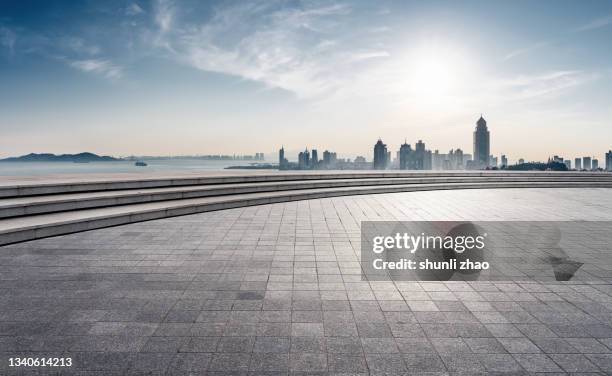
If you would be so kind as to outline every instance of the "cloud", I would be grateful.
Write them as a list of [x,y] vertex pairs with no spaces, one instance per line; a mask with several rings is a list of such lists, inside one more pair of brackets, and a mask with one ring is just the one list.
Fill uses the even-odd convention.
[[169,0],[158,0],[156,4],[155,22],[159,27],[162,32],[168,31],[172,26],[174,18],[174,10],[173,3]]
[[595,73],[591,73],[578,70],[558,70],[535,75],[520,75],[512,78],[504,79],[499,79],[492,81],[493,91],[497,92],[499,98],[511,101],[520,101],[537,99],[555,97],[571,89],[597,79],[599,75]]
[[312,98],[335,92],[351,78],[347,76],[360,74],[359,70],[355,69],[355,64],[364,64],[374,59],[386,58],[390,54],[383,48],[376,45],[370,46],[351,40],[350,31],[346,29],[343,17],[353,12],[350,6],[343,4],[321,5],[309,3],[296,7],[280,7],[274,2],[251,2],[217,8],[209,21],[200,24],[185,22],[174,19],[179,17],[177,10],[168,2],[161,2],[156,9],[156,18],[160,31],[159,38],[154,41],[171,52],[172,57],[183,63],[201,70],[227,74],[259,82],[271,87],[287,90],[302,98]]
[[581,32],[593,30],[605,27],[611,24],[612,24],[612,15],[608,15],[608,16],[595,19],[583,25],[573,29],[572,31],[575,32]]
[[86,60],[79,60],[71,62],[70,66],[85,72],[98,74],[110,79],[116,79],[121,78],[123,72],[122,68],[112,63],[108,60],[88,59]]
[[101,53],[101,48],[98,46],[87,42],[81,38],[77,37],[68,36],[59,38],[52,43],[56,44],[57,48],[63,49],[80,55],[89,55],[93,56]]
[[526,47],[517,49],[510,52],[504,56],[503,60],[506,61],[510,60],[518,56],[529,53],[544,47],[548,46],[552,43],[548,41],[541,41]]
[[136,3],[131,3],[126,7],[125,14],[129,16],[133,16],[138,15],[144,13],[144,10]]
[[10,53],[13,53],[15,44],[17,39],[17,36],[15,32],[10,29],[6,27],[0,27],[0,44],[8,49]]
[[585,24],[567,31],[560,33],[561,37],[559,38],[547,41],[541,41],[533,44],[524,48],[520,48],[510,52],[502,59],[505,61],[509,60],[521,55],[526,54],[550,45],[554,43],[558,42],[573,33],[577,33],[582,32],[593,30],[605,27],[612,24],[612,15],[609,16],[598,18],[591,21]]

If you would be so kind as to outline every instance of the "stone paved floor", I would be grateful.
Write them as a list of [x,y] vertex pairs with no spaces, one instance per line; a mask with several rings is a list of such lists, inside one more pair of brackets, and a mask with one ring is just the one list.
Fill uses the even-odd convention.
[[367,220],[612,220],[612,190],[601,189],[575,190],[508,189],[406,193],[335,198],[243,208],[146,222],[30,242],[0,248],[0,374],[17,373],[8,366],[8,357],[72,357],[74,367],[37,372],[68,374],[235,374],[239,375],[294,374],[459,374],[612,373],[612,287],[608,284],[481,282],[362,282],[358,260],[360,243],[359,222]]

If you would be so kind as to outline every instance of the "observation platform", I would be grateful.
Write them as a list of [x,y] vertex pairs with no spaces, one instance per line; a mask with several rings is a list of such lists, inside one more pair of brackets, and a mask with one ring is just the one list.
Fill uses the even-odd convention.
[[155,219],[248,206],[351,195],[367,195],[383,193],[446,190],[521,188],[612,188],[612,173],[558,172],[370,172],[298,172],[268,172],[255,173],[217,172],[203,176],[191,174],[149,176],[120,174],[105,177],[61,176],[42,178],[6,178],[0,185],[0,245]]
[[[612,221],[612,190],[608,188],[568,188],[564,182],[524,182],[516,184],[546,184],[549,188],[453,189],[332,197],[250,206],[154,220],[0,246],[0,375],[292,375],[499,375],[578,374],[601,375],[612,374],[612,285],[605,281],[505,281],[377,282],[362,279],[360,263],[360,221]],[[9,357],[71,357],[71,368],[10,368]],[[583,261],[611,271],[612,251],[589,252]],[[85,210],[119,210],[121,206],[110,207]],[[518,246],[509,238],[508,249]],[[589,238],[589,231],[576,235]],[[80,210],[40,215],[74,213]]]

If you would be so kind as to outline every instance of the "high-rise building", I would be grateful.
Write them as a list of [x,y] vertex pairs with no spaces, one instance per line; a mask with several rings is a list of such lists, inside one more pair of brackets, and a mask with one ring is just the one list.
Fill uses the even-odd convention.
[[288,161],[285,157],[285,154],[284,147],[283,145],[279,151],[279,169],[282,170],[286,169],[288,165]]
[[318,153],[316,149],[313,149],[311,153],[311,168],[317,168],[319,162],[318,157]]
[[455,150],[454,157],[454,161],[450,160],[452,161],[453,169],[462,170],[464,169],[464,155],[462,149],[459,148]]
[[582,159],[580,158],[575,158],[574,165],[575,163],[575,169],[579,171],[582,170]]
[[591,169],[593,170],[597,170],[599,168],[598,163],[598,159],[593,158],[592,161]]
[[470,163],[473,163],[472,156],[472,154],[467,154],[463,153],[463,164],[462,169],[470,169],[469,166]]
[[425,145],[420,139],[415,145],[414,159],[415,161],[415,170],[432,170],[432,153],[430,150],[426,150]]
[[588,170],[586,171],[591,170],[591,157],[583,157],[582,161],[582,165],[583,169]]
[[488,166],[490,167],[494,167],[498,165],[498,159],[492,155],[489,158],[489,162]]
[[506,156],[507,155],[501,155],[501,166],[499,167],[504,168],[508,166],[508,160]]
[[568,170],[571,170],[572,166],[571,165],[571,160],[567,159],[566,158],[563,162],[566,166]]
[[308,150],[306,148],[304,152],[300,152],[298,156],[298,165],[299,169],[309,169],[310,167],[310,154]]
[[447,157],[447,155],[439,153],[439,149],[437,149],[433,151],[432,156],[432,169],[435,170],[442,170],[444,167],[444,163]]
[[374,151],[373,168],[379,170],[383,170],[387,168],[388,160],[387,161],[388,155],[387,147],[380,138],[374,146]]
[[322,163],[324,168],[328,169],[332,169],[336,167],[337,159],[337,155],[335,152],[331,152],[327,150],[326,149],[323,153],[323,159]]
[[490,134],[485,120],[481,115],[476,124],[476,128],[473,135],[474,140],[473,144],[474,154],[475,168],[479,169],[483,169],[489,166],[490,148]]
[[400,146],[399,157],[400,161],[399,166],[400,170],[403,170],[414,169],[413,162],[413,152],[410,145],[405,142],[405,143]]
[[605,157],[606,171],[612,171],[612,150],[611,150],[605,154]]

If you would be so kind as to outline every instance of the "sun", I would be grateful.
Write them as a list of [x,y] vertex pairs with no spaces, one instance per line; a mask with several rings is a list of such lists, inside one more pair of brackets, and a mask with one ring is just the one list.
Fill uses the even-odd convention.
[[415,92],[420,95],[424,95],[427,97],[442,97],[448,95],[452,89],[454,76],[452,70],[452,66],[447,62],[445,62],[441,56],[423,56],[420,60],[415,62],[414,70],[412,76],[411,84]]
[[450,103],[461,88],[464,77],[465,60],[457,49],[443,45],[426,45],[414,49],[405,56],[404,63],[404,73],[402,81],[404,92],[412,103],[427,105],[441,105]]

